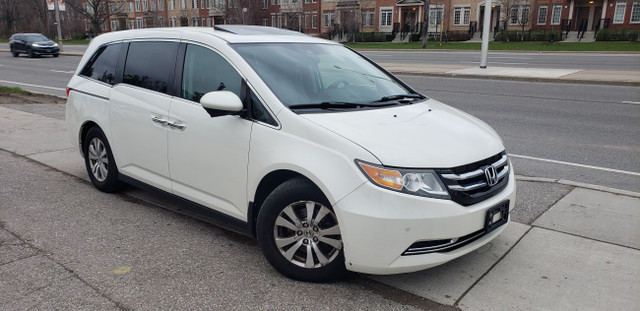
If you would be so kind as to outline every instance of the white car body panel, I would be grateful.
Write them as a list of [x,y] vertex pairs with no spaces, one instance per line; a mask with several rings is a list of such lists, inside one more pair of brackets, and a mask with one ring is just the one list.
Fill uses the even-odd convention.
[[168,129],[168,160],[170,164],[171,189],[172,193],[207,207],[212,208],[236,218],[246,221],[246,214],[248,203],[245,185],[247,181],[247,169],[252,122],[236,116],[225,116],[212,118],[199,104],[185,100],[173,98],[168,120],[185,126],[184,130],[174,129]]

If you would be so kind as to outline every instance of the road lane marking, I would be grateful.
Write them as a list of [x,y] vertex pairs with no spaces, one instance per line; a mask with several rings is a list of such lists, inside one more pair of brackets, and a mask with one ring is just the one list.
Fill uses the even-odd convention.
[[75,71],[69,71],[53,70],[49,70],[52,72],[60,73],[71,74],[75,73]]
[[622,101],[623,104],[629,104],[636,105],[640,105],[640,102],[628,101]]
[[640,176],[640,172],[636,172],[621,170],[602,167],[582,164],[562,161],[534,157],[522,155],[513,154],[509,154],[510,157],[517,158],[532,160],[557,164],[572,166],[583,168],[598,170],[609,172],[625,174],[635,176]]
[[516,57],[498,56],[488,56],[488,58],[499,59],[519,59],[530,60],[534,58],[526,57]]
[[53,90],[60,91],[66,91],[66,89],[65,88],[61,88],[48,86],[38,85],[12,81],[0,80],[0,83],[5,83],[23,86],[40,88]]
[[[529,65],[529,63],[515,63],[499,62],[495,62],[491,61],[493,62],[489,62],[489,64],[496,65]],[[481,62],[477,61],[459,61],[461,63],[465,63],[478,64]]]

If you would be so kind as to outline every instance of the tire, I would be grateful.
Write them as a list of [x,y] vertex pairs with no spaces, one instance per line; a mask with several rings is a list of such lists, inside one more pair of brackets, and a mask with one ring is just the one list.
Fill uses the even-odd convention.
[[122,184],[118,178],[118,171],[108,142],[104,134],[99,128],[94,126],[87,133],[83,142],[83,150],[87,172],[94,186],[101,191],[109,193],[115,192],[120,189]]
[[16,51],[12,48],[11,49],[11,53],[13,56],[14,57],[18,57],[20,53]]
[[27,52],[29,58],[34,58],[35,56],[35,55],[31,49],[28,49]]
[[60,55],[57,53],[52,55],[54,56],[52,57],[57,57]]
[[[309,282],[324,282],[336,280],[344,276],[346,272],[342,241],[336,215],[327,199],[313,183],[301,177],[288,180],[276,188],[267,198],[263,204],[258,215],[257,228],[257,236],[258,242],[265,256],[271,265],[282,274],[292,279]],[[307,215],[310,208],[313,216],[309,219]]]

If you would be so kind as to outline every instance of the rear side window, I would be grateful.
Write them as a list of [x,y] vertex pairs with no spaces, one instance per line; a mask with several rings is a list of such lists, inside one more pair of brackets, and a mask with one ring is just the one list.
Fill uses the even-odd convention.
[[187,47],[184,64],[182,91],[182,97],[199,103],[201,97],[208,92],[224,90],[233,92],[241,98],[242,78],[230,64],[222,57],[213,51],[203,47],[189,44]]
[[124,72],[123,82],[129,84],[164,93],[168,93],[168,89],[173,80],[174,67],[179,43],[175,42],[132,42],[130,44],[125,65]]
[[113,44],[102,47],[95,53],[81,72],[80,75],[94,79],[113,85],[115,78],[115,72],[120,51],[122,44]]

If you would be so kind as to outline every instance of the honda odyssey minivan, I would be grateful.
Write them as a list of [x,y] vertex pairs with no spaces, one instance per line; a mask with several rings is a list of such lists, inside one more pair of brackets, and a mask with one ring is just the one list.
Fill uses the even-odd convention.
[[69,84],[66,118],[72,142],[82,153],[91,182],[102,192],[115,192],[123,182],[180,198],[188,209],[198,210],[203,219],[256,238],[267,260],[275,269],[290,278],[306,281],[327,281],[341,277],[347,270],[371,274],[390,274],[412,272],[435,266],[467,254],[492,240],[504,230],[515,202],[515,175],[501,139],[491,127],[472,116],[421,94],[365,57],[339,44],[281,29],[255,26],[224,25],[211,28],[160,28],[106,33],[92,40]]

